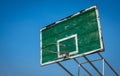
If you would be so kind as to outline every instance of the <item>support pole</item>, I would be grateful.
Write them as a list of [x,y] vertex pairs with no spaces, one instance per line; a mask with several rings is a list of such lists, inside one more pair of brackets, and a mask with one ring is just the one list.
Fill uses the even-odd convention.
[[104,76],[104,59],[102,59],[102,68],[103,76]]
[[104,61],[115,74],[116,76],[120,76],[118,74],[112,67],[105,59],[99,52],[98,54],[103,60],[104,58]]
[[74,76],[71,72],[66,69],[61,63],[57,62],[58,65],[67,72],[70,76]]
[[99,73],[100,76],[103,76],[101,73],[94,65],[86,56],[83,56],[91,66],[95,69],[97,73]]
[[79,65],[91,76],[93,75],[81,64],[80,63],[75,57],[74,60],[74,61]]
[[78,76],[80,76],[80,65],[78,65]]

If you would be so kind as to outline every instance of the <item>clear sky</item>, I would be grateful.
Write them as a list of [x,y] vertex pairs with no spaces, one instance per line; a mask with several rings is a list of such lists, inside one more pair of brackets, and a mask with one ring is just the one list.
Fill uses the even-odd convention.
[[[67,76],[69,75],[56,64],[54,64],[43,67],[40,66],[40,28],[57,21],[81,10],[97,4],[98,6],[99,11],[103,37],[104,40],[105,50],[102,54],[117,72],[120,74],[120,23],[120,1],[118,0],[68,0],[0,0],[0,76]],[[61,62],[75,75],[77,75],[77,65],[71,60],[69,61]],[[106,74],[107,72],[107,76],[114,76],[112,72],[106,69],[109,69],[106,66],[105,71]],[[96,72],[95,74],[94,72],[94,76],[97,76]],[[88,67],[90,66],[85,65]],[[100,65],[101,64],[97,65],[100,66]],[[84,75],[87,76],[87,74]]]

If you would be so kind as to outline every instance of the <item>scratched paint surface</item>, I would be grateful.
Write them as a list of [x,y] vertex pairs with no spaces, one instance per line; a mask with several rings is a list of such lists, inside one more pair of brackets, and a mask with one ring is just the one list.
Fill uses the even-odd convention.
[[[41,31],[42,35],[42,60],[41,62],[42,64],[52,62],[50,61],[55,61],[61,59],[63,59],[58,57],[58,52],[57,41],[63,38],[66,38],[73,35],[77,34],[78,49],[78,53],[70,55],[71,57],[77,55],[82,55],[82,54],[90,52],[94,50],[99,51],[101,49],[100,36],[99,34],[100,30],[99,32],[97,17],[96,12],[96,8],[91,8],[93,9],[90,9],[86,11],[80,12],[81,13],[73,16],[71,16],[63,20],[46,27],[46,28]],[[75,51],[76,47],[75,42],[75,38],[71,38],[66,40],[65,40],[61,42],[60,43],[61,46],[59,47],[60,51],[61,52],[66,50],[66,52],[70,52]],[[64,47],[61,45],[65,45]],[[99,50],[97,50],[98,48]]]

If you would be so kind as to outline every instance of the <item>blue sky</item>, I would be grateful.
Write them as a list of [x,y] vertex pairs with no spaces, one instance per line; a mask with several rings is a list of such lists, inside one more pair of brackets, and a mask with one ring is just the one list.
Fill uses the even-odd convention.
[[[40,37],[40,28],[57,21],[81,10],[89,7],[96,4],[98,5],[99,12],[102,29],[103,38],[104,40],[105,50],[102,54],[118,73],[120,74],[120,68],[119,63],[120,65],[119,57],[120,59],[120,53],[119,49],[120,45],[119,46],[120,40],[120,15],[119,17],[120,11],[120,4],[119,6],[120,1],[118,0],[108,0],[110,1],[102,0],[52,0],[1,0],[0,3],[0,76],[51,76],[68,76],[68,74],[61,69],[58,65],[54,64],[48,66],[42,67],[40,65]],[[62,62],[68,69],[76,75],[77,75],[76,69],[78,68],[74,65],[75,63],[71,60],[69,61]],[[109,71],[104,72],[107,73],[107,76],[112,76],[111,71],[107,70]],[[88,67],[90,66],[85,65]],[[107,68],[106,66],[105,71]],[[75,69],[72,68],[77,68]]]

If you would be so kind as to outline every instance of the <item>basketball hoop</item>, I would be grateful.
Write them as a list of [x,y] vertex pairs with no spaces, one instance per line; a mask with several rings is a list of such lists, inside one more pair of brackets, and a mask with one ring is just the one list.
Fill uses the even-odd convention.
[[65,54],[64,59],[68,59],[70,57],[69,52],[65,52],[64,54],[64,56]]

